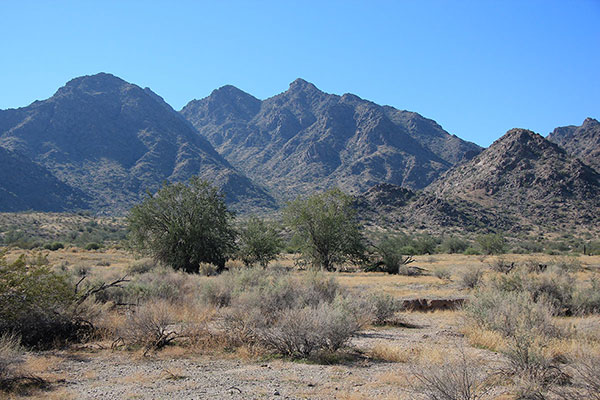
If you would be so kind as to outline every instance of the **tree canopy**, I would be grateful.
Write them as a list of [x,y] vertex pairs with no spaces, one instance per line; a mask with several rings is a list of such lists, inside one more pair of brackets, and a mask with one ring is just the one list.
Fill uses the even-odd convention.
[[356,212],[352,205],[353,201],[351,197],[343,193],[340,189],[335,188],[325,192],[316,194],[306,198],[299,198],[289,203],[284,211],[284,221],[294,232],[294,239],[299,245],[303,258],[313,266],[327,270],[335,270],[337,266],[349,260],[356,260],[364,254],[364,246],[359,224],[356,218]]
[[130,234],[130,241],[133,247],[146,254],[150,255],[156,260],[186,272],[198,272],[200,263],[210,263],[216,265],[219,272],[223,270],[227,259],[233,254],[235,247],[235,231],[232,223],[234,215],[227,208],[222,194],[207,182],[196,177],[186,183],[165,184],[154,196],[148,195],[143,202],[131,209],[128,219]]

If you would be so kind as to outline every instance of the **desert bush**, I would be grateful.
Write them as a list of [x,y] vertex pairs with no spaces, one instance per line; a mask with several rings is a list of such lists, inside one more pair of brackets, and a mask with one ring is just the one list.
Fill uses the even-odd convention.
[[573,314],[600,314],[600,281],[597,277],[593,277],[588,286],[581,286],[576,289],[573,294],[572,305]]
[[514,379],[517,387],[518,398],[539,398],[553,385],[566,383],[569,377],[563,373],[560,363],[546,349],[551,338],[559,338],[565,336],[566,332],[557,326],[552,319],[554,312],[552,304],[539,299],[535,303],[529,292],[509,291],[504,291],[493,286],[477,291],[465,308],[467,318],[481,328],[498,332],[502,335],[503,341],[496,350],[500,351],[506,358],[507,362],[502,371],[505,375]]
[[493,387],[493,376],[478,364],[477,361],[467,357],[463,349],[459,358],[444,363],[444,365],[433,365],[425,368],[414,374],[418,384],[413,386],[419,392],[423,394],[430,400],[475,400],[484,398],[490,392]]
[[575,281],[571,275],[563,273],[549,272],[542,274],[527,274],[521,271],[514,271],[512,273],[498,276],[491,280],[491,286],[498,290],[506,292],[523,292],[528,294],[533,302],[544,302],[551,306],[553,311],[554,315],[573,315],[576,311],[573,301],[573,296],[576,290]]
[[198,266],[198,274],[204,276],[210,276],[217,275],[219,270],[219,268],[213,264],[207,263],[199,263]]
[[503,258],[504,257],[499,257],[492,262],[488,264],[491,269],[496,272],[507,274],[511,272],[515,267],[515,262],[510,262]]
[[537,302],[541,301],[550,304],[555,315],[571,315],[576,312],[573,300],[573,296],[576,288],[574,278],[566,274],[560,274],[547,273],[535,276],[528,275],[524,281],[524,289],[530,294],[532,301]]
[[479,326],[500,332],[507,337],[514,337],[519,331],[529,331],[541,336],[557,337],[561,336],[561,331],[552,320],[553,310],[550,304],[544,303],[534,303],[528,293],[506,292],[492,287],[478,290],[465,307],[466,315]]
[[479,267],[470,267],[460,275],[460,285],[464,288],[473,289],[477,287],[482,283],[483,277],[483,270]]
[[372,316],[372,323],[376,325],[383,325],[390,320],[399,309],[399,306],[390,295],[381,293],[382,294],[374,294],[370,295],[367,299],[367,306],[369,306],[369,312]]
[[481,252],[477,249],[472,247],[468,247],[468,248],[464,250],[463,254],[466,255],[481,255]]
[[0,390],[4,390],[9,389],[12,384],[20,375],[19,366],[24,362],[23,353],[20,347],[20,338],[14,334],[9,333],[0,334]]
[[90,250],[98,250],[103,247],[102,244],[95,242],[90,242],[85,245],[84,249],[89,251]]
[[168,302],[164,300],[155,300],[143,304],[128,313],[124,322],[117,330],[117,337],[127,345],[143,347],[146,352],[150,350],[159,349],[167,345],[177,338],[178,334],[174,331],[172,326],[175,322],[173,306]]
[[51,243],[47,243],[44,245],[44,249],[52,251],[56,251],[64,248],[64,244],[60,242],[53,242]]
[[75,290],[68,277],[54,272],[47,266],[38,266],[28,265],[23,256],[9,265],[0,254],[0,301],[0,333],[13,332],[21,336],[23,344],[30,346],[47,346],[56,341],[66,341],[76,338],[84,327],[74,318],[73,308],[76,298]]
[[576,272],[582,269],[581,264],[577,258],[573,257],[561,257],[553,260],[552,265],[553,267],[565,272]]
[[536,258],[530,258],[523,262],[523,266],[527,272],[532,273],[541,273],[546,271],[548,267],[548,264],[543,262],[540,260]]
[[350,315],[342,310],[337,308],[331,303],[322,303],[315,307],[293,308],[282,311],[274,323],[268,326],[260,326],[255,328],[255,335],[259,343],[267,348],[271,348],[281,354],[296,357],[308,357],[320,351],[335,351],[342,347],[360,328],[356,320]]
[[313,272],[298,277],[284,271],[269,270],[243,269],[235,271],[229,271],[204,283],[200,291],[200,298],[209,304],[220,308],[222,331],[232,345],[255,345],[282,354],[294,357],[305,357],[321,351],[335,351],[341,346],[362,326],[364,312],[353,312],[360,308],[347,297],[335,280],[320,273]]
[[547,344],[545,337],[536,335],[535,333],[519,330],[514,335],[507,338],[507,342],[500,350],[506,357],[508,362],[503,371],[507,375],[515,377],[517,382],[517,390],[520,394],[520,398],[527,398],[533,396],[542,396],[547,389],[554,385],[563,385],[569,382],[569,377],[563,372],[561,364],[554,358],[545,351]]
[[450,271],[448,268],[438,267],[439,268],[435,268],[433,272],[436,277],[442,280],[449,281],[451,281],[452,276]]
[[581,250],[584,255],[599,255],[600,253],[600,241],[590,241],[581,245]]
[[[198,281],[179,271],[175,271],[169,267],[158,268],[158,267],[146,273],[134,275],[128,280],[127,284],[110,287],[96,294],[96,300],[103,303],[111,302],[115,304],[137,304],[153,300],[166,300],[172,303],[180,303],[185,302],[187,295],[197,290],[198,285]],[[103,283],[99,280],[92,280],[86,283],[88,287],[97,287]]]
[[414,262],[413,256],[405,254],[415,254],[413,253],[407,253],[405,247],[401,246],[407,238],[403,235],[387,235],[382,238],[377,245],[374,246],[374,251],[377,257],[377,261],[372,265],[368,266],[365,270],[370,271],[382,271],[391,274],[398,274],[409,275],[411,271],[408,269],[407,264]]
[[127,272],[130,274],[140,274],[147,273],[151,271],[157,267],[157,263],[153,259],[149,258],[143,258],[136,260],[127,267]]
[[435,238],[429,235],[421,235],[416,237],[413,241],[412,245],[416,251],[412,255],[417,254],[421,255],[426,254],[434,254],[439,241]]
[[561,397],[566,400],[574,400],[581,399],[600,400],[600,356],[592,354],[580,354],[574,359],[570,360],[573,372],[575,384],[569,388],[561,388],[557,390]]

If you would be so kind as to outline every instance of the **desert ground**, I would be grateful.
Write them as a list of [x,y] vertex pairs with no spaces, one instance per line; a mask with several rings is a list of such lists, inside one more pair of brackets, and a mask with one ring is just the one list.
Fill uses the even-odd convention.
[[[437,254],[426,256],[416,256],[413,265],[421,268],[421,274],[412,276],[352,271],[325,273],[350,293],[378,293],[391,297],[396,304],[402,304],[384,324],[366,324],[336,353],[301,358],[284,356],[250,346],[228,346],[218,342],[193,343],[176,340],[160,349],[148,351],[141,347],[115,345],[114,334],[97,337],[86,342],[46,351],[27,351],[22,369],[46,382],[43,386],[18,393],[2,393],[5,398],[80,399],[404,399],[429,398],[424,378],[451,365],[458,369],[467,361],[471,372],[485,372],[487,377],[495,377],[494,384],[485,389],[486,398],[514,398],[520,383],[501,373],[510,362],[502,348],[503,339],[497,332],[473,327],[462,308],[449,301],[469,301],[475,290],[465,286],[463,277],[468,271],[481,270],[483,283],[495,275],[494,264],[528,265],[535,264],[575,265],[572,275],[577,282],[588,282],[600,273],[600,256],[559,257],[540,254],[532,255],[476,256]],[[84,280],[109,282],[119,278],[136,274],[134,266],[150,262],[146,259],[136,259],[130,252],[120,249],[89,251],[72,247],[42,254],[54,268],[85,276]],[[558,326],[566,327],[574,333],[547,341],[545,349],[555,359],[576,359],[581,352],[600,354],[600,316],[593,314],[553,317]],[[294,255],[284,255],[267,268],[290,270],[289,274],[301,276],[312,272],[294,269]],[[106,310],[112,317],[102,323],[113,327],[121,323],[125,311]],[[24,254],[29,257],[39,257],[41,253],[24,250],[12,250],[5,256],[9,262]],[[218,277],[187,276],[171,271],[185,281],[211,281]],[[229,262],[230,269],[243,269],[239,262]],[[183,282],[169,275],[168,282]],[[565,372],[570,366],[565,362]]]

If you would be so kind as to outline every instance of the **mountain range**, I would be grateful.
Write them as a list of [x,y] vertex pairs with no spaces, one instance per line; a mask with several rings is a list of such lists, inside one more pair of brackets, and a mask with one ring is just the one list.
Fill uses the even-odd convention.
[[482,229],[501,231],[561,231],[580,228],[597,230],[600,225],[600,173],[556,144],[531,131],[523,129],[512,129],[486,149],[470,160],[460,163],[446,172],[421,192],[417,193],[389,185],[377,185],[359,197],[359,205],[373,216],[382,214],[392,223],[408,226],[459,228],[469,227],[473,230]]
[[208,97],[188,103],[180,112],[231,164],[243,171],[253,180],[271,188],[275,197],[286,200],[336,185],[349,193],[359,193],[380,182],[385,182],[421,190],[457,162],[481,151],[481,147],[448,134],[435,121],[427,119],[414,112],[401,111],[389,106],[380,106],[351,94],[335,95],[322,92],[312,84],[300,78],[291,83],[287,91],[262,101],[232,86],[226,86],[214,91]]
[[275,203],[268,193],[230,165],[183,117],[149,89],[143,89],[109,74],[101,74],[73,79],[47,100],[37,101],[26,107],[0,111],[0,146],[17,153],[46,169],[59,180],[89,197],[89,206],[94,210],[113,214],[125,212],[148,192],[154,193],[164,181],[184,181],[195,175],[210,180],[223,189],[229,202],[261,207],[273,207]]
[[180,112],[173,110],[158,94],[109,74],[103,73],[73,79],[49,98],[18,109],[0,110],[0,211],[38,210],[55,211],[89,209],[97,213],[122,215],[148,193],[153,193],[166,181],[185,181],[196,174],[220,187],[232,208],[240,212],[272,212],[292,198],[336,186],[357,196],[357,203],[371,218],[405,226],[505,230],[525,229],[531,227],[557,228],[598,225],[600,205],[600,123],[588,117],[581,126],[557,127],[547,138],[520,128],[508,132],[486,149],[446,132],[439,124],[414,112],[379,105],[352,94],[337,95],[325,93],[303,79],[294,80],[286,91],[263,101],[230,85],[215,90],[207,97],[189,102]]

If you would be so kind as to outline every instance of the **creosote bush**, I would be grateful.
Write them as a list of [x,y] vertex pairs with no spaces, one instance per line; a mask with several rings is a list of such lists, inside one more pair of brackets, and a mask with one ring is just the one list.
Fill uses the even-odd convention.
[[29,265],[23,255],[12,263],[7,263],[1,253],[0,255],[0,323],[0,333],[12,332],[20,335],[23,345],[45,347],[56,342],[63,342],[76,339],[86,330],[86,324],[80,319],[76,309],[76,293],[72,284],[67,276],[54,272],[46,265]]

